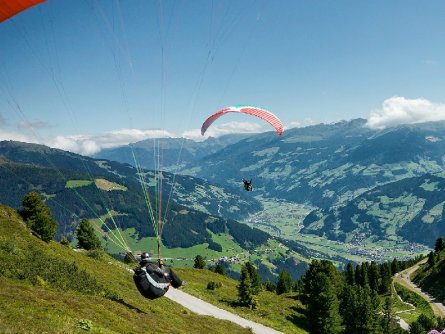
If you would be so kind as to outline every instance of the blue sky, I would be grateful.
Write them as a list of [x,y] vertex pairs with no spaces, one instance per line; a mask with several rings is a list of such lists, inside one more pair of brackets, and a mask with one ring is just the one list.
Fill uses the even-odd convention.
[[[207,116],[225,106],[236,104],[260,105],[276,114],[287,128],[294,126],[362,117],[368,119],[370,126],[381,128],[398,124],[445,119],[445,1],[439,1],[246,1],[228,1],[48,0],[42,4],[23,12],[0,24],[0,139],[12,139],[43,143],[81,153],[90,154],[104,147],[114,146],[154,136],[198,136],[200,126]],[[216,121],[208,133],[214,135],[236,131],[267,131],[270,127],[248,117],[234,114]]]

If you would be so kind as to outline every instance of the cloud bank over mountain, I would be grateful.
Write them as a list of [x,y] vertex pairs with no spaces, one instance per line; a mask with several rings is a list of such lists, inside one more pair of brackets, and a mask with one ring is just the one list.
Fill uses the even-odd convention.
[[386,99],[383,103],[381,108],[371,112],[367,122],[367,126],[374,129],[383,129],[403,124],[412,124],[445,120],[445,104],[435,103],[423,98],[411,99],[396,96]]

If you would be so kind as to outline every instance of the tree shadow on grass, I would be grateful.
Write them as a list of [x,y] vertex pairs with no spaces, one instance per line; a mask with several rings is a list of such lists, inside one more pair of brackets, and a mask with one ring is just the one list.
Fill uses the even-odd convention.
[[235,308],[245,306],[237,300],[224,299],[223,297],[223,299],[219,299],[219,302],[223,303],[227,305]]
[[307,331],[309,331],[309,326],[307,319],[305,315],[305,311],[303,308],[296,306],[292,306],[290,309],[295,312],[291,315],[286,317],[286,319],[290,321],[298,327],[303,329]]

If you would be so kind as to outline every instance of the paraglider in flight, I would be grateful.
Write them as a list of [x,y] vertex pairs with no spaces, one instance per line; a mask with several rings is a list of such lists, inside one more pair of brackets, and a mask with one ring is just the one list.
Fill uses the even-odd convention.
[[256,107],[247,105],[237,105],[233,106],[227,107],[218,111],[206,119],[201,128],[201,134],[204,135],[206,131],[213,122],[220,117],[225,114],[231,112],[235,112],[247,114],[255,116],[260,118],[264,120],[273,126],[280,136],[283,132],[283,126],[280,120],[274,115],[270,112],[261,108]]
[[22,11],[27,9],[30,7],[46,1],[47,0],[0,0],[0,22],[2,22],[17,14]]
[[252,191],[253,189],[252,184],[252,180],[249,180],[249,181],[243,178],[244,187],[246,191]]

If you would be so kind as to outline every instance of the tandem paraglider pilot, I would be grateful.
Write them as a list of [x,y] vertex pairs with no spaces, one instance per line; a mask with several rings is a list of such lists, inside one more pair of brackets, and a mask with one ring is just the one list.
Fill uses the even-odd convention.
[[144,251],[141,255],[140,267],[135,269],[133,277],[136,286],[141,294],[145,297],[151,299],[155,299],[164,295],[168,290],[170,286],[177,288],[183,286],[183,282],[174,272],[171,268],[165,267],[162,260],[160,259],[156,261],[150,258],[150,254]]

